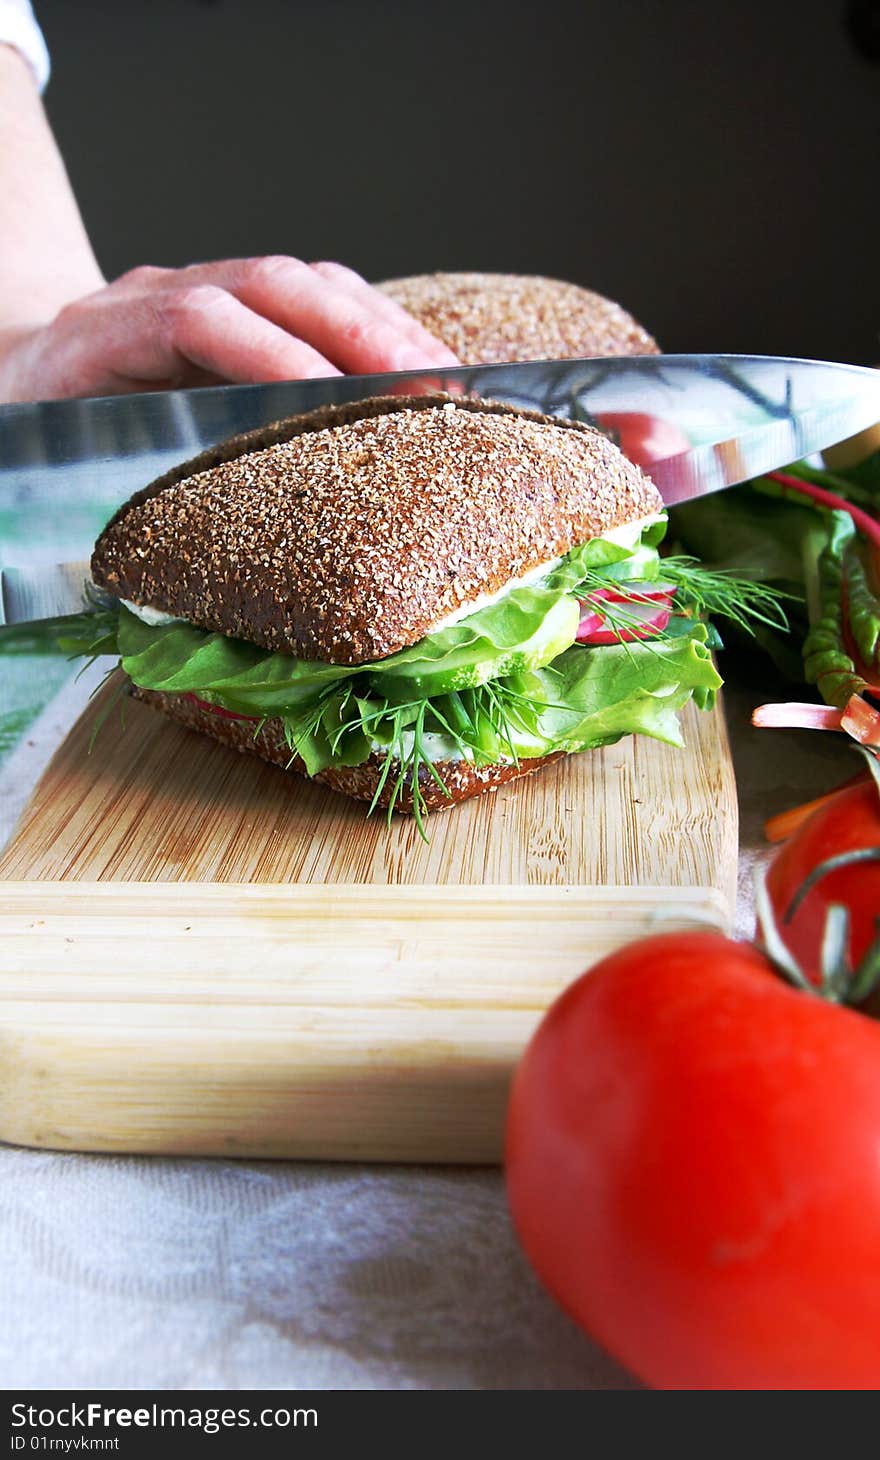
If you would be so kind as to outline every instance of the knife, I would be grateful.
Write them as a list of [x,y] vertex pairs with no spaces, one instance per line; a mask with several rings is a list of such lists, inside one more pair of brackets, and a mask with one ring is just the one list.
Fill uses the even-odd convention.
[[[74,503],[90,502],[106,519],[131,493],[180,461],[225,438],[325,404],[342,403],[374,395],[431,393],[442,390],[496,399],[549,414],[602,424],[603,415],[623,412],[654,416],[685,434],[689,447],[652,462],[649,471],[668,506],[728,487],[824,449],[880,420],[880,372],[862,367],[810,360],[738,355],[661,355],[532,362],[357,376],[0,406],[0,514],[27,514],[31,540],[36,532],[40,564],[14,563],[14,550],[0,546],[5,565],[0,572],[0,624],[26,623],[82,610],[91,539],[82,542],[82,561],[48,562],[54,521]],[[31,545],[18,556],[34,558]]]

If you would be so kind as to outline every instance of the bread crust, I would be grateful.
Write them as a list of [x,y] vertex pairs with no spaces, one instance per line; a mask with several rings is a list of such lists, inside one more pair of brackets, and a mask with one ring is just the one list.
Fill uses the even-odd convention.
[[385,281],[376,286],[452,349],[464,365],[525,360],[660,353],[655,339],[620,305],[581,286],[541,276],[470,272],[454,272],[412,276]]
[[[281,720],[267,719],[259,729],[253,721],[222,716],[203,709],[191,697],[144,690],[135,686],[132,690],[133,697],[165,714],[185,727],[204,734],[234,750],[256,756],[280,768],[320,782],[335,791],[354,799],[372,802],[384,769],[386,757],[374,751],[363,765],[353,767],[330,767],[310,778],[300,757],[293,757],[285,740]],[[562,751],[544,757],[477,767],[464,760],[436,762],[436,768],[448,795],[437,784],[423,768],[419,780],[424,807],[431,811],[441,810],[537,770],[562,758]],[[393,794],[399,763],[394,761],[376,804],[380,807],[387,807]],[[393,809],[404,814],[413,814],[412,787],[404,785]]]
[[91,562],[94,582],[120,597],[152,606],[203,628],[310,659],[351,666],[381,659],[422,639],[441,619],[596,535],[663,509],[655,486],[599,431],[497,403],[442,396],[378,398],[341,407],[327,407],[227,442],[156,480],[122,507],[100,536]]

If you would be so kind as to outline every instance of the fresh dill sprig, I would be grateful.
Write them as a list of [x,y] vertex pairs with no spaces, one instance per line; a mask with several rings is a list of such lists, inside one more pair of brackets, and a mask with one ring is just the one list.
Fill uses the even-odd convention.
[[[125,702],[131,693],[133,686],[128,676],[123,673],[120,677],[119,684],[95,717],[92,727],[86,754],[91,754],[100,731],[115,708],[119,707],[122,727],[125,730]],[[120,667],[118,663],[110,668],[90,695],[90,699],[94,698],[112,679]]]
[[[426,821],[429,811],[425,790],[426,781],[433,781],[447,799],[453,798],[439,771],[427,739],[430,734],[445,736],[461,757],[477,764],[489,764],[493,759],[481,741],[480,723],[483,719],[517,766],[520,759],[513,739],[517,729],[529,730],[521,705],[532,704],[523,697],[510,693],[499,681],[455,692],[456,724],[435,699],[423,698],[395,704],[385,699],[369,704],[350,686],[326,691],[297,722],[285,721],[285,736],[294,757],[308,737],[324,729],[331,754],[337,756],[347,734],[358,731],[380,743],[385,755],[367,815],[373,814],[391,784],[386,807],[389,822],[407,790],[412,798],[412,813],[420,835],[427,842]],[[325,718],[331,710],[334,723],[328,731]]]
[[483,711],[498,739],[507,746],[514,765],[519,767],[519,758],[512,737],[513,726],[503,699],[503,694],[498,692],[501,687],[488,682],[481,686],[484,700]]
[[464,745],[457,734],[448,726],[444,717],[435,710],[429,698],[391,707],[386,700],[374,711],[360,711],[360,723],[365,733],[376,732],[382,722],[391,714],[392,723],[390,738],[380,776],[368,813],[372,814],[378,805],[390,775],[392,765],[396,763],[398,767],[387,808],[388,824],[408,784],[412,800],[413,815],[420,835],[424,841],[428,840],[425,825],[428,809],[421,781],[422,767],[447,798],[451,800],[451,795],[426,747],[426,716],[431,712],[443,729],[463,751]]
[[[333,699],[340,696],[340,717],[348,706],[351,690],[347,685],[342,692],[336,685],[330,685],[321,691],[316,699],[307,709],[305,719],[295,719],[290,715],[281,714],[284,738],[291,755],[286,768],[289,769],[295,759],[302,758],[302,749],[308,741],[314,738],[320,730],[326,713]],[[328,738],[335,755],[340,738],[350,726],[346,724],[341,724]],[[272,716],[264,716],[255,727],[254,738],[258,735],[263,726]]]
[[660,567],[662,578],[673,583],[679,597],[699,614],[727,618],[749,633],[754,635],[756,623],[787,633],[789,626],[783,600],[793,600],[793,595],[747,578],[740,577],[726,570],[709,570],[693,557],[671,556],[661,559]]
[[[709,570],[692,556],[668,556],[660,559],[657,583],[670,583],[674,591],[673,614],[727,618],[752,635],[757,623],[787,633],[789,624],[782,600],[793,598],[780,590],[724,570]],[[589,570],[575,592],[581,600],[590,603],[625,648],[624,631],[645,629],[643,623],[627,611],[626,604],[647,605],[657,601],[649,593],[650,581],[620,579],[600,568]],[[651,639],[662,641],[667,636],[664,630],[652,630],[649,637],[637,632],[638,643],[650,648]],[[623,600],[613,602],[593,596],[597,591],[611,589]]]
[[[425,701],[420,706],[410,731],[413,737],[407,772],[403,771],[403,760],[395,791],[402,788],[408,776],[410,781],[414,816],[420,836],[427,843],[425,824],[428,807],[421,787],[420,770],[424,764],[429,775],[440,788],[447,799],[451,799],[451,792],[442,780],[432,759],[426,752],[424,742],[424,721],[429,702]],[[393,810],[395,799],[393,796],[388,810],[389,820]]]

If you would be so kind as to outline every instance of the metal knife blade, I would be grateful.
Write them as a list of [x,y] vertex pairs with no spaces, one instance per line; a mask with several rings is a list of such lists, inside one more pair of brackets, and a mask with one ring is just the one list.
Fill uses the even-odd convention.
[[[817,452],[880,420],[880,371],[820,361],[741,355],[664,355],[533,362],[366,376],[345,376],[253,386],[231,386],[0,407],[0,512],[28,519],[28,551],[0,543],[0,561],[20,570],[34,561],[33,542],[41,562],[27,574],[4,571],[0,599],[8,623],[82,608],[82,564],[52,568],[61,557],[86,557],[96,530],[86,531],[70,553],[69,515],[86,504],[103,521],[133,491],[177,463],[224,438],[315,407],[380,394],[418,394],[446,390],[497,399],[560,416],[601,422],[605,413],[649,414],[675,426],[691,442],[688,449],[651,463],[649,471],[668,505],[724,488]],[[63,540],[67,551],[52,551]]]
[[0,626],[32,623],[76,614],[88,605],[87,588],[90,583],[89,561],[47,565],[42,567],[14,566],[0,569]]

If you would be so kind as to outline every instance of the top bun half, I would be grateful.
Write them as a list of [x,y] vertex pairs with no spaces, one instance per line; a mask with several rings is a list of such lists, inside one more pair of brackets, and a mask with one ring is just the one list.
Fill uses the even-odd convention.
[[385,281],[376,286],[415,317],[428,330],[455,352],[464,365],[529,360],[659,353],[657,343],[630,314],[613,301],[577,285],[537,275],[461,272],[413,276]]
[[656,488],[604,435],[582,424],[557,420],[492,402],[439,396],[379,398],[315,411],[231,440],[168,473],[130,499],[101,533],[91,562],[94,581],[112,593],[217,632],[312,660],[354,665],[385,657],[422,639],[440,620],[611,528],[655,514],[663,505]]

